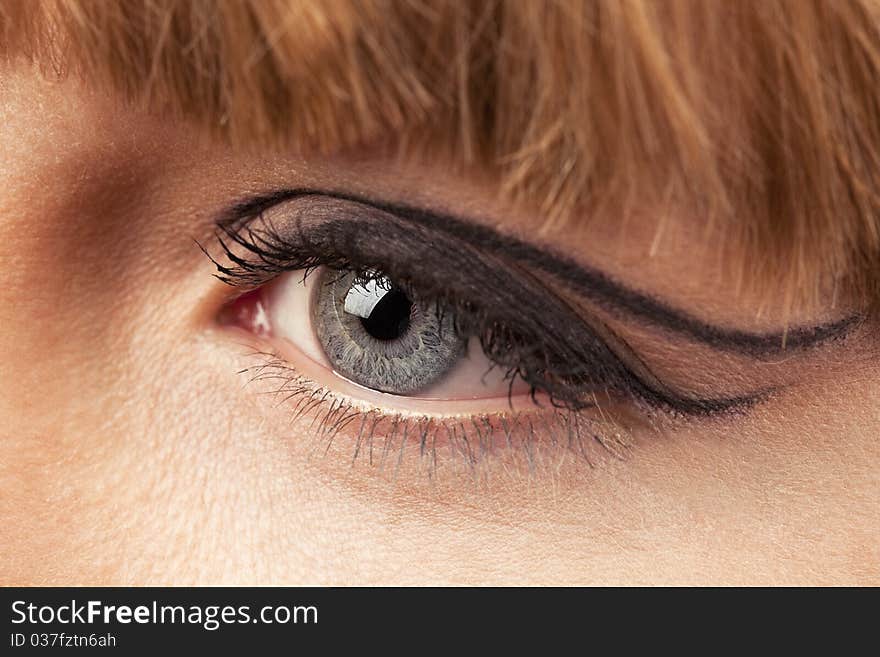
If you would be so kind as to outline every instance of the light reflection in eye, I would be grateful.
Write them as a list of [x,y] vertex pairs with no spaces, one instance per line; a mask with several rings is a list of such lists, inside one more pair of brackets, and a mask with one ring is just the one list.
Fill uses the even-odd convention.
[[[389,299],[395,299],[403,298],[403,303],[399,302],[394,305],[405,307],[407,321],[411,310],[411,303],[401,291],[394,288],[390,280],[386,277],[368,279],[362,282],[355,282],[345,297],[344,308],[345,312],[356,315],[363,319],[370,319],[381,303],[388,304]],[[380,310],[377,314],[383,316],[388,313]],[[401,325],[401,331],[406,327]]]

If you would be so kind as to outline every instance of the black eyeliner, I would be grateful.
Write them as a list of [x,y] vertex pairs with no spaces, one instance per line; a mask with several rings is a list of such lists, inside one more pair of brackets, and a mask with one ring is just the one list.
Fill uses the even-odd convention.
[[[284,271],[309,270],[319,266],[365,274],[377,267],[400,284],[407,280],[420,298],[447,307],[462,323],[455,325],[464,334],[479,337],[484,354],[512,377],[517,377],[549,396],[552,404],[575,409],[593,406],[592,394],[615,392],[643,401],[653,408],[663,408],[687,415],[710,415],[747,408],[766,396],[768,391],[728,398],[699,398],[674,392],[651,375],[645,380],[625,363],[637,357],[628,349],[624,360],[568,302],[522,268],[483,254],[482,244],[463,243],[461,238],[371,206],[326,195],[309,194],[312,202],[280,215],[281,228],[264,210],[279,203],[277,196],[240,206],[219,227],[218,239],[229,264],[212,259],[218,268],[218,278],[234,286],[260,286]],[[442,262],[447,273],[438,280],[432,258],[426,258],[426,250]],[[388,248],[393,243],[396,256],[390,260]],[[263,218],[256,227],[251,224],[258,217]]]
[[864,317],[858,313],[829,323],[814,326],[790,328],[786,331],[762,334],[721,327],[707,323],[656,298],[624,286],[600,270],[578,263],[545,247],[541,248],[495,230],[487,226],[452,215],[403,204],[396,204],[347,193],[307,188],[293,188],[251,197],[223,212],[217,222],[222,229],[231,230],[243,221],[279,203],[305,196],[322,196],[365,205],[399,217],[418,225],[442,232],[490,251],[499,252],[527,263],[554,277],[567,286],[604,307],[619,311],[657,326],[680,334],[718,350],[743,354],[757,358],[774,356],[815,347],[829,341],[843,339]]

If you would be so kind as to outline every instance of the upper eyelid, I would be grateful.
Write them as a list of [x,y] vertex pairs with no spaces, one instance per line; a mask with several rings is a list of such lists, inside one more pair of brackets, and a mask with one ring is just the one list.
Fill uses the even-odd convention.
[[567,287],[611,312],[631,316],[653,326],[675,333],[716,350],[738,354],[761,360],[818,347],[833,341],[839,341],[851,334],[866,317],[857,313],[824,324],[790,327],[778,332],[754,333],[710,324],[659,299],[623,285],[600,270],[577,263],[547,247],[540,247],[502,233],[478,222],[413,206],[390,203],[348,193],[308,188],[278,190],[246,199],[223,212],[216,223],[224,230],[233,230],[280,203],[307,196],[319,196],[363,205],[462,239],[525,261],[553,277]]

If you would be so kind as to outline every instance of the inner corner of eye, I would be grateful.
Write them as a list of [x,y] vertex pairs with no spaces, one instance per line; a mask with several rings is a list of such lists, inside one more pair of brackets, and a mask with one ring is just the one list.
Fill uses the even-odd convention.
[[[232,325],[271,341],[275,349],[306,375],[329,387],[343,387],[348,394],[364,396],[365,390],[382,394],[383,403],[391,395],[426,401],[443,401],[504,399],[527,392],[520,381],[511,382],[504,369],[495,367],[483,352],[478,339],[462,337],[456,329],[456,318],[452,312],[438,312],[436,303],[420,301],[416,293],[379,274],[370,278],[357,273],[323,268],[307,278],[302,270],[285,273],[270,284],[241,296],[227,306],[222,313],[225,324]],[[337,376],[328,381],[315,365]],[[311,362],[302,362],[301,354]]]
[[220,326],[244,329],[260,337],[266,337],[270,335],[271,327],[269,316],[267,312],[263,289],[259,288],[241,294],[223,305],[217,316],[217,322]]
[[282,355],[287,355],[291,344],[309,357],[322,363],[326,362],[322,351],[310,337],[312,332],[309,311],[314,277],[307,274],[306,269],[284,273],[273,280],[232,300],[221,309],[218,318],[218,324],[244,330],[260,338],[272,341],[274,346],[278,347]]

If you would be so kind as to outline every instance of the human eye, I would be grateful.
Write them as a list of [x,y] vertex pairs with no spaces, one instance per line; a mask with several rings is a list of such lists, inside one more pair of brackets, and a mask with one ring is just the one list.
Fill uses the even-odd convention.
[[[592,282],[597,294],[572,291],[567,268],[544,266],[531,247],[453,217],[343,194],[294,190],[253,199],[235,208],[219,222],[217,251],[210,254],[220,279],[237,290],[221,314],[221,325],[245,331],[256,340],[263,361],[243,370],[254,381],[269,382],[298,417],[308,413],[321,418],[316,432],[327,442],[348,428],[353,435],[355,455],[378,439],[386,453],[414,447],[423,455],[429,445],[434,459],[439,445],[473,462],[519,445],[530,454],[545,444],[584,456],[586,445],[616,450],[631,443],[633,435],[664,423],[707,421],[747,410],[783,386],[785,377],[764,375],[747,385],[698,386],[681,374],[679,362],[699,349],[673,348],[671,358],[663,336],[646,339],[627,329],[628,320],[602,299],[602,278]],[[734,356],[730,381],[742,380],[742,357]],[[735,346],[744,336],[721,330],[719,339]],[[800,338],[822,341],[821,331],[809,329]],[[852,324],[847,320],[830,325],[829,335]],[[628,314],[650,313],[651,308],[636,304]]]
[[[272,332],[291,348],[296,349],[374,399],[400,404],[409,399],[411,406],[418,402],[480,400],[486,404],[511,401],[514,395],[524,389],[524,383],[513,369],[500,367],[487,357],[478,332],[467,327],[466,312],[453,310],[451,304],[422,296],[418,287],[398,282],[376,269],[335,269],[321,266],[314,270],[305,269],[284,274],[261,300],[252,301],[263,305]],[[392,402],[391,395],[404,398]]]

